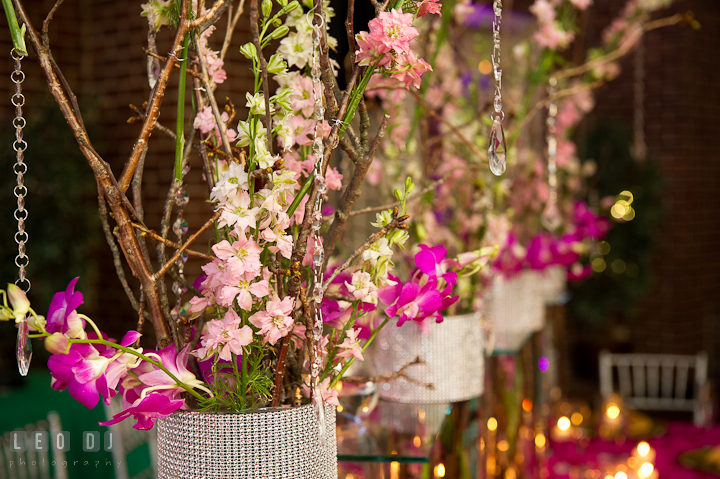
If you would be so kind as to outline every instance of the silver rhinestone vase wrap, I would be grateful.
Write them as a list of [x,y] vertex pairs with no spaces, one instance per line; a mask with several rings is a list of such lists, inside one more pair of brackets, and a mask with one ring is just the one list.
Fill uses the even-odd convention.
[[557,304],[561,301],[561,297],[566,289],[566,283],[567,273],[565,267],[559,266],[553,266],[536,273],[541,276],[539,280],[540,282],[543,296],[545,300],[546,304]]
[[158,434],[158,479],[278,479],[282,478],[305,479],[337,479],[337,455],[334,406],[326,404],[326,444],[324,448],[320,448],[317,421],[312,405],[289,408],[268,408],[249,413],[219,413],[179,411],[166,418],[157,420]]
[[487,310],[488,318],[492,323],[495,334],[512,333],[525,333],[541,330],[544,323],[545,298],[542,277],[537,271],[526,270],[514,276],[507,278],[502,275],[495,277],[487,303]]
[[[446,316],[443,322],[430,324],[426,333],[422,331],[417,323],[409,322],[399,327],[392,324],[382,329],[378,335],[376,348],[377,368],[382,375],[390,375],[418,357],[427,363],[424,365],[414,365],[405,369],[405,374],[420,384],[401,377],[380,385],[380,397],[406,403],[440,403],[461,401],[482,395],[484,388],[483,332],[479,313],[457,316]],[[427,388],[424,384],[432,384],[434,389]]]

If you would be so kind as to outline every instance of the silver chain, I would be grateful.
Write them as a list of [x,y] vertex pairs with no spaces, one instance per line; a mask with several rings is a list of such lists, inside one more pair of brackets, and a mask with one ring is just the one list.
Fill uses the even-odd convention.
[[504,113],[502,110],[502,98],[501,94],[502,82],[502,71],[500,67],[501,45],[500,30],[502,15],[502,0],[495,0],[493,4],[493,9],[495,16],[493,23],[493,47],[492,60],[495,83],[494,111],[491,114],[491,118],[494,119],[500,115],[501,122],[504,118]]
[[641,37],[638,43],[635,53],[634,90],[634,134],[633,155],[636,161],[641,161],[645,159],[647,154],[647,147],[644,130],[645,117],[644,106],[645,88],[644,81],[645,77],[644,62],[644,45]]
[[321,370],[322,360],[321,342],[323,323],[322,313],[320,307],[324,294],[323,286],[324,276],[323,270],[324,256],[324,248],[319,233],[322,223],[322,212],[321,212],[323,196],[327,191],[327,187],[322,171],[324,152],[323,136],[322,132],[325,109],[324,109],[322,96],[318,96],[318,90],[322,89],[320,78],[320,69],[318,59],[320,48],[320,25],[313,24],[313,51],[311,71],[313,86],[314,115],[315,125],[314,132],[313,153],[315,157],[314,176],[315,187],[318,193],[313,208],[311,220],[311,237],[314,244],[313,262],[314,282],[312,299],[315,304],[315,315],[313,327],[313,337],[315,348],[315,355],[311,369],[311,374],[313,381],[313,386],[317,386],[317,380]]
[[556,92],[557,80],[553,76],[549,81],[548,92],[549,99],[548,114],[546,121],[547,131],[547,160],[549,196],[550,201],[557,201],[557,171],[556,158],[557,148],[556,125],[557,108],[556,99]]
[[313,29],[313,51],[311,68],[314,108],[314,118],[315,122],[312,151],[315,157],[314,172],[314,182],[317,193],[311,217],[311,238],[314,243],[314,249],[312,261],[313,275],[313,288],[311,300],[314,304],[314,318],[312,334],[312,345],[314,350],[310,355],[311,390],[313,395],[316,415],[318,420],[320,444],[321,448],[325,446],[325,428],[326,422],[324,404],[319,386],[319,376],[322,369],[322,348],[323,316],[320,308],[324,294],[323,284],[324,278],[323,266],[324,262],[324,248],[319,234],[322,224],[322,206],[323,196],[327,191],[327,186],[322,171],[324,155],[324,147],[323,138],[325,109],[323,105],[322,91],[323,87],[320,80],[321,73],[319,63],[321,29],[324,25],[324,18],[320,14],[318,23],[310,22],[308,14],[308,20]]
[[556,156],[557,152],[557,134],[556,121],[557,111],[556,95],[557,79],[551,76],[547,90],[549,102],[546,122],[547,160],[548,188],[549,192],[547,202],[541,216],[541,221],[544,227],[553,232],[559,227],[562,219],[558,205],[558,194],[557,189],[558,185]]
[[21,60],[25,57],[18,53],[16,49],[11,49],[11,56],[15,62],[15,69],[11,75],[11,79],[15,86],[15,92],[11,98],[11,102],[15,107],[15,117],[12,123],[15,128],[15,140],[12,145],[16,153],[16,162],[12,168],[17,177],[17,185],[14,189],[14,194],[17,199],[17,207],[14,216],[18,223],[18,230],[14,237],[18,247],[18,254],[15,259],[15,263],[18,268],[18,278],[15,283],[27,293],[30,289],[31,283],[26,277],[26,269],[29,263],[29,259],[26,253],[26,244],[29,238],[25,228],[25,222],[28,217],[28,212],[25,206],[25,198],[27,194],[27,188],[24,184],[24,176],[28,170],[24,159],[24,152],[28,146],[23,137],[23,129],[26,125],[26,121],[23,116],[23,107],[26,99],[22,93],[22,86],[25,76],[21,68]]

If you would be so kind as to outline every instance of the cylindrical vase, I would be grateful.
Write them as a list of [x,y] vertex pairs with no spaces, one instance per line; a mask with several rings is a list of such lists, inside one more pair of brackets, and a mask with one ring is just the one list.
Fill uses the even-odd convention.
[[337,479],[337,452],[335,426],[335,408],[325,404],[325,442],[321,447],[319,423],[312,405],[295,407],[261,409],[245,413],[224,413],[179,411],[166,418],[157,420],[158,434],[158,479],[185,479],[196,478],[219,479],[268,479],[272,478],[325,479]]
[[400,327],[392,326],[386,327],[378,333],[376,352],[377,367],[381,375],[389,377],[418,357],[425,363],[410,366],[403,371],[404,375],[384,383],[380,387],[380,396],[394,401],[410,403],[434,403],[455,402],[465,400],[482,395],[484,386],[483,332],[479,313],[455,316],[446,316],[443,322],[428,324],[425,332],[418,323],[407,322]]

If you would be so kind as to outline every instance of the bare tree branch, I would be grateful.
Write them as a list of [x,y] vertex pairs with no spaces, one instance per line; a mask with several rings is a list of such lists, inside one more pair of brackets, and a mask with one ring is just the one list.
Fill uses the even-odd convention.
[[192,235],[188,239],[162,267],[154,275],[154,279],[158,279],[162,277],[172,265],[179,260],[183,252],[185,252],[192,243],[220,217],[221,212],[217,212],[214,216],[209,219],[203,226]]
[[325,291],[335,278],[341,273],[350,267],[355,260],[365,251],[371,247],[374,243],[394,229],[407,229],[407,225],[402,224],[409,218],[409,215],[398,217],[398,211],[396,207],[393,212],[393,220],[388,224],[369,237],[364,243],[353,252],[341,266],[335,269],[328,280],[327,279],[323,286]]
[[265,122],[266,122],[268,150],[271,154],[274,152],[274,146],[272,140],[273,136],[271,133],[273,128],[272,123],[269,85],[267,67],[267,61],[264,56],[260,40],[259,21],[258,0],[251,0],[250,15],[250,23],[252,38],[258,56],[261,75],[263,92],[265,104],[266,117]]

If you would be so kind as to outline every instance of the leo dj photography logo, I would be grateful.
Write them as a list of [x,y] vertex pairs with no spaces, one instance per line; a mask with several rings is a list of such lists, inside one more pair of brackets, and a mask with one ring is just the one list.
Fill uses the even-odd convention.
[[[103,467],[112,466],[121,467],[118,460],[116,465],[108,459],[98,460],[77,460],[69,461],[65,460],[65,454],[71,450],[71,435],[69,431],[58,431],[54,432],[42,431],[12,431],[10,435],[10,449],[16,453],[15,460],[7,461],[10,469],[14,467],[26,467],[45,466],[44,462],[47,455],[39,454],[53,451],[53,460],[49,461],[51,466],[67,468],[69,466],[93,466],[97,469],[102,463]],[[89,453],[98,452],[102,449],[107,452],[112,452],[120,449],[120,442],[119,433],[110,431],[102,433],[98,431],[84,431],[80,439],[82,451]],[[24,458],[26,452],[35,452],[34,459]]]

